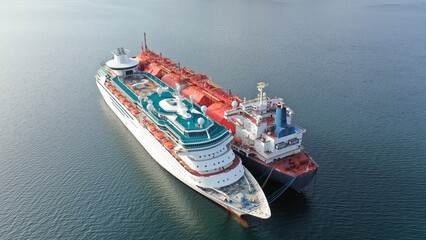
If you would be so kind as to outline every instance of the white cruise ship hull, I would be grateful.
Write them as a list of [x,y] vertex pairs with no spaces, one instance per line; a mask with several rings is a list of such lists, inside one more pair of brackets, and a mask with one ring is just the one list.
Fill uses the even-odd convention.
[[112,94],[106,88],[103,80],[96,79],[97,86],[107,104],[135,137],[142,145],[155,161],[157,161],[161,166],[178,179],[196,191],[203,195],[239,216],[246,214],[265,219],[270,217],[270,211],[263,192],[255,179],[248,170],[244,167],[245,176],[252,182],[261,200],[261,204],[266,206],[262,210],[262,212],[248,212],[233,206],[225,201],[223,201],[204,191],[196,185],[197,181],[194,180],[194,176],[185,169],[161,143],[150,133],[148,129],[143,126],[139,122],[127,108]]

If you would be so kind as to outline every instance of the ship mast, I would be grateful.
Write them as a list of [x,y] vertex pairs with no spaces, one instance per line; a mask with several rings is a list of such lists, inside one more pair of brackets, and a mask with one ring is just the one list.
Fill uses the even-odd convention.
[[264,89],[267,85],[268,87],[268,84],[264,82],[260,82],[257,84],[257,88],[259,91],[258,98],[259,106],[262,106],[263,104],[263,97],[264,99],[263,92],[263,87]]

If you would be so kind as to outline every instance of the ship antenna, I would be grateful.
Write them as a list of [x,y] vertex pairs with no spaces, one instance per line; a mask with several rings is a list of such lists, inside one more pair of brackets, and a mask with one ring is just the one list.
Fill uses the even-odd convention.
[[263,94],[263,90],[267,85],[268,87],[268,84],[264,82],[259,82],[257,85],[257,87],[259,91],[258,98],[259,102],[259,106],[261,106],[263,103],[263,98],[264,98]]

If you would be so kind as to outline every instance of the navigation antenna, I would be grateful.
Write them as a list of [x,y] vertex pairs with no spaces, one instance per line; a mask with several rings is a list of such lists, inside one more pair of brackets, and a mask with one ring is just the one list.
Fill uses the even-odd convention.
[[263,90],[267,85],[268,87],[268,84],[264,82],[260,82],[257,84],[257,88],[259,91],[258,98],[259,102],[259,106],[263,105],[263,101],[264,95]]

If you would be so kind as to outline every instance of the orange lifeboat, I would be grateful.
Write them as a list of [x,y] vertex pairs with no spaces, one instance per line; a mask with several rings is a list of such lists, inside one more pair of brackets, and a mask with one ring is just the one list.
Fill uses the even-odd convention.
[[239,138],[235,136],[234,137],[234,141],[239,144],[242,144],[242,140]]
[[112,91],[116,91],[117,89],[113,86],[111,86],[108,88]]
[[152,131],[150,132],[156,131],[156,129],[154,125],[152,124],[148,124],[147,127],[149,131]]
[[135,108],[131,108],[130,111],[134,114],[139,114],[140,112],[139,113],[138,109]]
[[168,140],[164,140],[163,143],[166,147],[167,148],[171,150],[172,149],[174,149],[174,146],[172,142]]
[[113,94],[118,97],[123,95],[118,91],[114,91]]
[[156,138],[160,139],[164,139],[165,138],[163,134],[161,132],[157,132],[154,134]]
[[124,105],[128,108],[132,108],[133,106],[130,102],[126,101],[125,103],[124,101]]
[[125,102],[129,101],[124,97],[120,97],[119,100],[124,103]]
[[113,85],[109,82],[105,82],[105,84],[108,88],[109,87]]

